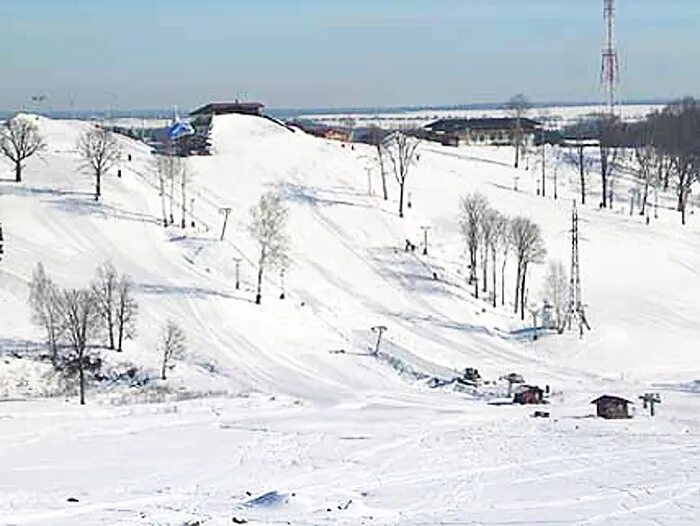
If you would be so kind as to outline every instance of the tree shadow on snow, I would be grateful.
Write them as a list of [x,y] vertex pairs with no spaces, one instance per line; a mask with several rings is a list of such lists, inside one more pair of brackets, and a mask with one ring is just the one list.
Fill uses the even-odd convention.
[[313,206],[347,206],[365,208],[370,208],[365,204],[356,202],[338,197],[325,197],[320,194],[331,194],[331,196],[344,196],[351,197],[361,195],[351,191],[343,192],[337,190],[285,183],[278,186],[281,195],[285,200]]
[[138,212],[134,212],[118,208],[112,205],[84,198],[66,196],[60,199],[50,201],[53,207],[65,212],[85,216],[93,216],[105,219],[113,218],[120,220],[159,225],[162,224],[157,217],[151,215]]
[[85,192],[64,190],[48,187],[40,187],[26,186],[22,183],[15,183],[14,179],[0,179],[0,182],[11,182],[16,184],[5,186],[3,194],[18,196],[51,196],[62,197],[71,196],[82,197],[92,196],[93,194],[89,192]]
[[251,300],[224,292],[219,290],[196,287],[165,285],[147,284],[141,283],[136,285],[136,289],[144,294],[159,295],[182,295],[200,298],[215,297],[243,301],[253,303]]

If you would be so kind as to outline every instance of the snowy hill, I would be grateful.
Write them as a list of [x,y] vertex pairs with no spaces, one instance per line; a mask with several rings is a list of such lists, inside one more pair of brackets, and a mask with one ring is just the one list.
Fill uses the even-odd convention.
[[[86,286],[98,265],[107,260],[134,278],[140,310],[137,336],[120,356],[104,351],[110,361],[137,365],[153,376],[158,367],[157,337],[166,318],[179,322],[187,334],[188,354],[168,382],[153,381],[154,392],[204,398],[188,403],[110,408],[107,404],[150,399],[118,387],[90,393],[98,407],[82,410],[52,400],[0,409],[0,425],[7,430],[0,451],[7,461],[32,427],[45,430],[0,472],[1,512],[7,524],[68,524],[77,516],[96,524],[105,516],[114,523],[137,524],[137,509],[157,524],[183,524],[185,514],[210,517],[208,524],[226,524],[249,488],[255,495],[274,488],[299,494],[275,510],[245,508],[240,514],[259,520],[297,520],[292,524],[413,524],[458,517],[468,504],[476,520],[544,521],[543,516],[574,524],[605,523],[649,510],[664,515],[678,502],[677,523],[697,513],[699,451],[696,395],[668,390],[668,413],[654,420],[640,418],[612,429],[597,421],[577,420],[590,413],[589,399],[605,390],[634,397],[654,382],[691,386],[700,377],[699,326],[693,319],[700,306],[693,284],[700,266],[700,238],[694,218],[681,230],[676,214],[666,209],[649,226],[619,204],[614,212],[582,207],[582,280],[593,331],[580,341],[574,333],[526,341],[516,335],[524,326],[507,307],[495,309],[475,298],[466,283],[464,248],[456,218],[460,196],[477,189],[505,214],[529,216],[542,226],[549,255],[568,262],[570,203],[576,196],[574,168],[559,166],[559,201],[534,196],[537,173],[510,168],[511,149],[424,147],[408,179],[411,206],[403,220],[397,216],[397,185],[391,180],[387,203],[379,195],[380,184],[371,149],[321,140],[254,116],[216,116],[212,134],[214,155],[189,159],[195,228],[162,228],[157,184],[148,147],[122,137],[122,177],[105,176],[102,201],[92,200],[92,177],[81,171],[75,142],[89,124],[35,118],[49,148],[28,163],[23,184],[0,182],[0,220],[4,226],[6,254],[0,265],[1,397],[39,395],[46,378],[21,356],[39,352],[43,333],[30,323],[26,286],[39,260],[61,286]],[[483,402],[504,386],[469,394],[431,388],[395,368],[444,377],[468,367],[476,367],[488,380],[516,370],[533,383],[552,385],[558,394],[551,409],[563,419],[536,423],[525,408],[491,408]],[[291,266],[285,278],[270,272],[264,284],[262,306],[252,304],[258,250],[247,230],[250,208],[267,189],[280,192],[290,209]],[[374,325],[388,326],[384,346],[392,361],[365,356]],[[603,493],[609,474],[620,492],[631,484],[644,484],[649,494],[633,496],[637,507],[621,508],[633,497],[619,493],[610,501]],[[42,478],[27,459],[48,457],[55,474],[70,470],[72,483],[62,487],[59,476]],[[542,478],[567,480],[561,495],[550,488],[536,495],[519,485]],[[404,252],[404,239],[420,242],[422,225],[431,225],[429,255]],[[119,468],[122,434],[134,439],[133,458],[152,462]],[[61,426],[77,439],[61,451],[70,469],[52,464]],[[101,475],[91,475],[80,455],[83,447],[94,453]],[[541,295],[543,268],[535,268],[529,287],[530,298]],[[684,460],[657,474],[653,466],[683,450]],[[234,258],[242,258],[242,289],[234,289]],[[222,224],[221,207],[232,207],[224,242],[219,240]],[[89,502],[70,507],[57,500],[70,492]],[[611,454],[610,443],[636,453]],[[505,493],[514,499],[510,507],[499,501]],[[509,264],[507,290],[515,279]],[[170,470],[169,457],[183,461]],[[3,180],[11,167],[0,163]],[[617,193],[626,197],[624,178]],[[91,430],[93,417],[103,431]],[[374,192],[368,189],[368,165]],[[512,189],[517,174],[520,192]]]

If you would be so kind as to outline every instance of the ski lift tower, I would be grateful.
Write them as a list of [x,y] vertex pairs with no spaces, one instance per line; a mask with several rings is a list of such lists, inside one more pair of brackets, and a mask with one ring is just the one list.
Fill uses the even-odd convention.
[[579,249],[579,229],[578,227],[579,221],[576,202],[574,199],[572,211],[571,261],[570,280],[568,308],[565,321],[565,325],[570,331],[574,326],[578,326],[579,336],[583,338],[584,328],[591,329],[586,317],[581,288]]

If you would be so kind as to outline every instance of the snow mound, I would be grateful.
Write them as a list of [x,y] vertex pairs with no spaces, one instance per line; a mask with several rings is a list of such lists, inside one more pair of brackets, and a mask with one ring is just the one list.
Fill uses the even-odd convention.
[[261,142],[294,134],[283,125],[265,117],[236,114],[214,116],[212,121],[211,138],[214,152],[221,154],[236,152],[243,146],[249,146],[251,142]]

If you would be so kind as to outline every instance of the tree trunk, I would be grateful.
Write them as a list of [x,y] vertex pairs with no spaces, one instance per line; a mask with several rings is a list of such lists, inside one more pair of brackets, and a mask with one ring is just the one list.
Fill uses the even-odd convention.
[[174,224],[174,201],[175,195],[174,197],[175,185],[175,175],[171,173],[170,184],[169,209],[169,224]]
[[79,384],[80,396],[80,405],[85,405],[85,386],[84,365],[83,361],[84,357],[84,351],[80,350],[78,353],[79,365],[79,378],[80,386]]
[[166,209],[165,186],[165,183],[163,175],[159,175],[159,183],[161,198],[162,211],[163,223],[163,227],[167,227],[168,225]]
[[585,176],[584,161],[583,148],[581,145],[579,148],[579,170],[581,190],[581,201],[584,206],[585,204],[586,193],[585,186]]
[[181,183],[182,204],[181,209],[182,216],[181,223],[181,227],[183,230],[186,226],[186,174],[184,169],[180,177],[182,178]]
[[686,224],[686,200],[684,196],[685,192],[681,188],[679,199],[679,209],[681,213],[682,225],[685,226]]
[[385,201],[388,200],[388,194],[387,187],[386,176],[384,168],[383,155],[381,151],[381,145],[377,144],[377,153],[380,166],[381,179],[382,181],[383,198]]
[[108,317],[107,322],[108,326],[109,346],[110,351],[115,349],[114,332],[114,322],[111,313],[108,313]]
[[123,339],[124,330],[124,326],[123,322],[120,321],[118,324],[118,335],[117,350],[118,352],[122,352]]
[[56,368],[58,361],[58,350],[56,332],[55,328],[52,326],[49,330],[49,342],[51,353],[51,358],[53,367]]
[[492,292],[493,296],[492,305],[495,309],[497,305],[497,270],[496,266],[497,260],[497,256],[495,246],[492,249]]
[[520,293],[520,285],[522,270],[522,263],[519,259],[517,267],[516,283],[515,294],[515,302],[514,311],[517,315],[519,305]]
[[525,304],[526,300],[525,295],[526,280],[527,270],[527,263],[524,263],[522,272],[521,277],[520,301],[521,320],[525,320]]
[[95,201],[98,201],[101,195],[101,170],[96,170],[95,174],[96,176],[95,197]]
[[264,263],[265,255],[263,249],[259,263],[258,275],[257,278],[257,287],[256,298],[255,303],[259,305],[261,304],[261,300],[262,296],[261,292],[262,290],[262,286]]
[[603,208],[607,208],[607,197],[608,193],[607,184],[607,177],[605,174],[601,174],[602,182],[602,203],[601,203]]
[[165,355],[164,354],[163,358],[161,370],[161,378],[162,380],[166,380],[166,373],[167,359]]
[[20,182],[22,181],[22,168],[21,161],[15,161],[15,182],[19,183]]
[[401,182],[403,183],[400,183],[400,188],[399,209],[399,217],[402,218],[404,217],[403,211],[404,195],[404,190],[405,182]]
[[516,117],[517,121],[516,124],[516,128],[514,136],[515,142],[515,158],[514,167],[517,169],[520,163],[520,157],[521,137],[522,133],[521,126],[521,122],[520,115]]
[[507,256],[505,253],[501,269],[501,302],[502,306],[505,306],[505,271],[507,263]]
[[475,267],[474,260],[475,262],[474,252],[472,247],[470,244],[469,249],[469,273],[468,284],[472,284],[475,279]]
[[486,243],[484,243],[482,259],[482,263],[483,267],[482,271],[483,273],[482,278],[482,291],[487,293],[488,273],[487,269],[488,257],[488,251]]
[[645,181],[642,200],[639,214],[640,216],[644,216],[646,211],[648,196],[649,184],[649,177],[647,173],[645,180]]

